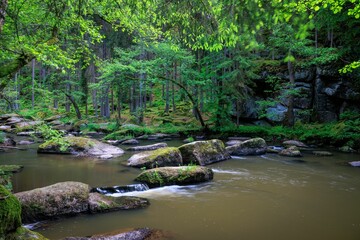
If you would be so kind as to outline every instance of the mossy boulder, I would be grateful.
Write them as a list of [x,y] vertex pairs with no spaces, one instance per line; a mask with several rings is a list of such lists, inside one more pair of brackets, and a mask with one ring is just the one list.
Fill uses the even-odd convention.
[[125,152],[120,148],[109,144],[103,143],[97,140],[88,138],[68,136],[69,137],[64,137],[59,140],[53,140],[47,141],[42,144],[38,148],[38,153],[48,153],[67,154],[71,154],[87,156],[95,156],[110,155],[117,156],[121,155]]
[[299,148],[295,146],[291,146],[279,152],[279,155],[283,156],[292,157],[301,157],[302,155],[299,149],[297,149]]
[[146,170],[136,177],[135,181],[146,183],[151,188],[163,186],[174,185],[186,185],[199,183],[209,181],[213,179],[213,171],[208,168],[200,166],[181,166],[179,167],[165,167],[157,168]]
[[89,210],[91,213],[106,212],[120,210],[126,210],[144,208],[150,205],[149,201],[147,199],[138,197],[129,196],[115,197],[107,196],[97,193],[90,193],[89,198]]
[[232,146],[226,147],[227,152],[231,155],[238,156],[257,155],[265,154],[267,150],[267,145],[264,139],[260,138],[253,138],[239,143]]
[[191,143],[185,144],[179,147],[183,160],[183,164],[195,164],[203,166],[211,164],[216,162],[223,161],[230,158],[230,155],[226,152],[224,143],[221,140],[215,139],[211,140],[205,141],[196,141]]
[[28,223],[34,222],[46,219],[49,219],[61,216],[74,215],[88,210],[88,202],[90,187],[86,184],[78,182],[62,182],[53,185],[28,191],[16,193],[16,197],[20,200],[22,207],[22,218],[23,222]]
[[39,233],[32,231],[24,227],[18,227],[15,232],[12,232],[10,233],[6,236],[6,240],[49,240]]
[[182,157],[180,152],[178,148],[172,147],[164,147],[166,148],[162,148],[152,151],[147,151],[135,154],[131,157],[128,160],[128,165],[131,166],[140,168],[144,167],[148,169],[157,167],[174,166],[178,166],[183,164]]
[[9,239],[5,237],[8,233],[15,231],[17,228],[21,226],[21,205],[18,199],[12,194],[2,185],[0,185],[0,239]]

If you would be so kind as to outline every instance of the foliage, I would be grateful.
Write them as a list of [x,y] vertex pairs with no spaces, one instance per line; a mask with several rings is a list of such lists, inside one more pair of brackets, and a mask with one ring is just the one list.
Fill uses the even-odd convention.
[[47,125],[45,124],[43,124],[36,127],[36,132],[42,133],[41,134],[45,141],[54,142],[55,142],[58,144],[60,151],[65,152],[68,148],[70,145],[70,143],[63,137],[63,133],[60,132],[60,131],[53,129]]
[[4,142],[5,140],[6,134],[4,132],[0,131],[0,144]]

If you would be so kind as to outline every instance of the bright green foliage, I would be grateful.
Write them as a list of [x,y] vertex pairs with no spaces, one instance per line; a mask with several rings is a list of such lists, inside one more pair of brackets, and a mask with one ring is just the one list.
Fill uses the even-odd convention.
[[65,152],[68,148],[70,145],[66,138],[64,138],[62,133],[57,130],[53,129],[47,125],[46,124],[42,124],[36,128],[36,131],[40,133],[46,142],[55,142],[59,147],[60,151]]

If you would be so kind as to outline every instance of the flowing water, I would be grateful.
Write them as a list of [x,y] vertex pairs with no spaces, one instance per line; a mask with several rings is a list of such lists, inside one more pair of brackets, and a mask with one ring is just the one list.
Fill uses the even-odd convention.
[[[319,157],[306,152],[302,158],[288,158],[272,154],[232,159],[208,166],[214,170],[214,180],[203,184],[187,186],[171,186],[140,192],[121,193],[113,195],[134,195],[150,199],[151,205],[146,209],[116,212],[93,215],[85,215],[53,221],[36,230],[50,239],[59,239],[69,236],[87,236],[126,228],[147,227],[165,230],[174,234],[174,239],[185,240],[218,240],[246,239],[251,240],[340,240],[360,240],[360,169],[346,166],[343,162],[360,160],[360,154],[345,154],[334,151],[334,157]],[[25,166],[22,172],[14,175],[14,191],[17,192],[45,186],[63,181],[78,181],[86,183],[93,187],[134,184],[133,179],[140,173],[139,169],[125,167],[126,160],[134,153],[127,152],[123,156],[109,160],[100,160],[62,155],[36,154],[36,145],[25,151],[10,151],[0,154],[0,164],[20,164]],[[170,141],[168,145],[175,146],[181,145],[180,141]]]

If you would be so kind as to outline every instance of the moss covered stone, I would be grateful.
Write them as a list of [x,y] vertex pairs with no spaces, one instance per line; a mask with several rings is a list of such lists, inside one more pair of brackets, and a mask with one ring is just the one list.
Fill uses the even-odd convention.
[[89,200],[89,209],[91,213],[106,212],[120,210],[138,209],[147,207],[150,204],[148,200],[144,198],[128,196],[117,197],[105,196],[101,194],[97,193],[90,193]]
[[182,157],[180,152],[178,148],[172,147],[167,147],[163,148],[157,149],[153,151],[148,151],[140,153],[134,155],[128,159],[128,165],[131,166],[140,168],[144,167],[148,169],[158,167],[173,166],[177,166],[182,165]]
[[186,185],[204,182],[209,181],[213,179],[213,171],[210,169],[205,167],[197,166],[191,165],[193,166],[169,167],[164,167],[147,170],[138,175],[135,180],[137,181],[146,183],[150,187],[155,187],[173,185]]
[[267,149],[267,145],[264,139],[260,138],[253,138],[248,140],[247,140],[226,148],[227,152],[232,155],[237,156],[256,155],[260,155],[266,153]]
[[53,140],[47,141],[40,145],[38,149],[38,153],[48,153],[67,154],[71,154],[89,156],[97,156],[108,155],[117,156],[122,154],[125,152],[121,148],[100,142],[100,141],[93,139],[81,137],[64,137],[63,140],[68,144],[67,149],[61,150],[61,142]]
[[6,240],[49,240],[39,233],[32,231],[24,227],[20,227],[16,229],[16,231],[10,233],[6,236]]
[[15,194],[20,200],[22,207],[22,220],[26,223],[36,222],[40,220],[49,219],[60,216],[69,215],[75,215],[75,214],[88,211],[88,201],[90,188],[87,184],[76,182],[63,182],[49,186]]
[[7,190],[4,186],[0,185],[0,238],[6,239],[8,239],[4,236],[10,232],[15,231],[17,228],[21,226],[21,206],[19,200]]
[[207,141],[197,141],[183,145],[179,147],[183,160],[183,164],[197,164],[202,166],[225,160],[230,158],[230,155],[226,152],[224,143],[221,140],[215,139]]

